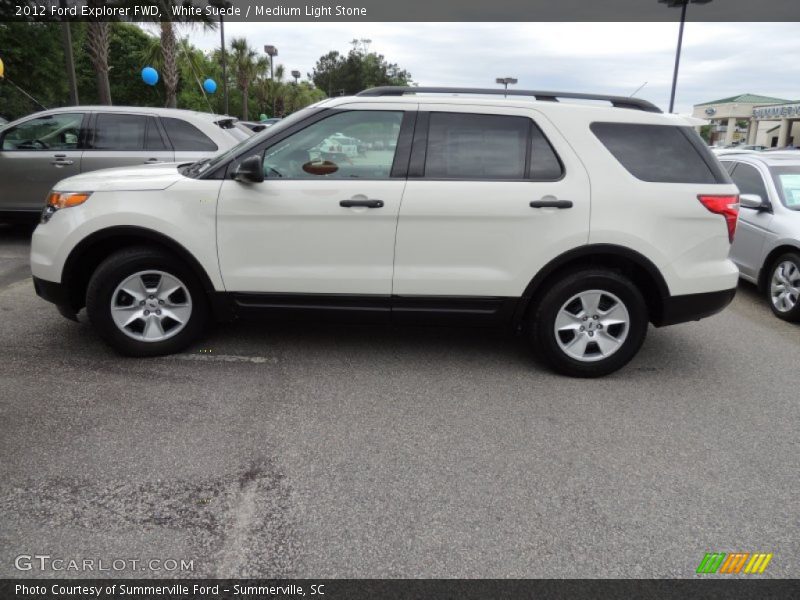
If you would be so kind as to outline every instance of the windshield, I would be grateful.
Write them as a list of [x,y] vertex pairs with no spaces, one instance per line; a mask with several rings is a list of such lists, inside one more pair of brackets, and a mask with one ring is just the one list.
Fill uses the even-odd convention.
[[800,165],[795,166],[777,167],[770,168],[782,203],[788,208],[792,210],[800,211]]
[[318,110],[318,103],[298,111],[260,132],[249,137],[238,144],[210,159],[204,159],[195,163],[188,167],[184,174],[190,177],[197,177],[205,173],[210,172],[230,159],[244,153],[249,149],[255,147],[271,136],[277,134]]

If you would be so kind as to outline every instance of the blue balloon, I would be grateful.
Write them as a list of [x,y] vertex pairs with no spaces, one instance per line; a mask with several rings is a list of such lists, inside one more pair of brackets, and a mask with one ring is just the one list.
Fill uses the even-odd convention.
[[207,78],[203,83],[203,88],[207,93],[211,94],[215,93],[217,88],[217,84],[212,78]]
[[157,84],[159,77],[157,70],[149,66],[142,69],[141,76],[143,81],[148,85],[153,86]]

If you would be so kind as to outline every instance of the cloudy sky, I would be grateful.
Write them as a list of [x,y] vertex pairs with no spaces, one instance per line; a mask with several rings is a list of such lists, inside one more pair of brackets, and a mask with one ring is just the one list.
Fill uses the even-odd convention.
[[[371,48],[412,73],[414,81],[421,85],[492,86],[496,76],[511,76],[519,78],[518,88],[595,92],[630,96],[644,81],[648,84],[636,95],[667,108],[678,29],[677,23],[257,23],[226,23],[226,40],[244,35],[255,49],[271,43],[279,48],[279,60],[288,70],[299,69],[305,77],[320,56],[332,49],[347,52],[352,38],[371,38]],[[689,113],[693,104],[743,93],[755,93],[800,101],[800,23],[692,23],[686,24],[676,107],[677,112]],[[182,30],[198,46],[208,51],[219,43],[219,31]]]

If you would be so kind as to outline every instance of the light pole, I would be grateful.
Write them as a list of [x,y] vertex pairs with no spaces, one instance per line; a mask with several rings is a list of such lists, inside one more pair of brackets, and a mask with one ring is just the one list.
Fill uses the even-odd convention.
[[681,7],[681,17],[679,29],[679,34],[676,52],[673,76],[669,108],[669,113],[673,113],[679,67],[684,27],[688,3],[703,4],[709,3],[713,0],[657,0],[661,3],[665,3],[669,8]]
[[270,57],[270,80],[271,80],[273,89],[272,90],[273,101],[272,106],[272,117],[275,117],[276,107],[276,103],[274,77],[274,59],[278,54],[278,50],[276,46],[270,45],[265,45],[264,48],[265,53]]
[[302,73],[298,70],[293,70],[292,69],[291,74],[295,80],[295,85],[299,84],[298,83],[298,79],[300,78],[301,74]]
[[228,89],[226,51],[224,33],[224,19],[223,14],[226,9],[230,8],[232,4],[229,0],[208,0],[209,5],[219,9],[219,17],[221,41],[221,57],[224,113],[226,116],[229,112]]
[[507,97],[508,84],[518,84],[518,79],[511,77],[505,77],[503,78],[496,78],[496,83],[504,85],[505,92]]

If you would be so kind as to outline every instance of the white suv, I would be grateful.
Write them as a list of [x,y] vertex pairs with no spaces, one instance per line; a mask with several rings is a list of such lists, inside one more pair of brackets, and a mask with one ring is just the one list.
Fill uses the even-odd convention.
[[[630,98],[546,92],[524,92],[463,89],[389,87],[325,101],[301,111],[213,159],[191,163],[101,171],[64,179],[53,190],[33,238],[31,261],[36,291],[72,319],[83,306],[100,335],[116,350],[126,355],[145,356],[177,352],[200,336],[210,316],[220,320],[257,315],[303,319],[328,316],[391,322],[506,326],[528,337],[545,360],[560,372],[577,376],[601,376],[624,366],[642,346],[649,322],[659,326],[699,319],[722,310],[734,296],[739,271],[727,257],[736,224],[739,190],[685,119],[663,114],[649,102]],[[335,133],[363,140],[366,151],[338,162],[313,150]],[[558,102],[558,98],[600,100],[606,103]]]

